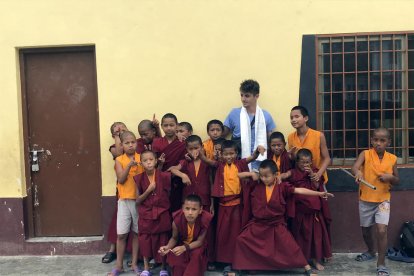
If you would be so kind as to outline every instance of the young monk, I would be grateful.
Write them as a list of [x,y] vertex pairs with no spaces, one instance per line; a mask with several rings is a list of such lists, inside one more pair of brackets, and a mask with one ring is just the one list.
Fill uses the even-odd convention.
[[[177,125],[178,123],[177,118],[174,114],[168,113],[162,117],[161,122],[161,127],[166,136],[159,138],[155,138],[153,142],[153,150],[158,156],[165,155],[165,161],[162,167],[162,170],[165,171],[170,167],[178,165],[179,161],[185,158],[186,150],[185,143],[179,140],[176,133],[177,131]],[[174,177],[172,180],[171,195],[170,193],[171,210],[172,212],[181,208],[182,199],[181,198],[182,190],[181,192],[182,183],[180,178]]]
[[[294,195],[295,209],[295,214],[291,222],[292,233],[307,260],[312,260],[314,267],[319,270],[323,270],[324,266],[321,264],[321,260],[331,258],[332,256],[329,227],[331,220],[330,212],[327,201],[319,198],[300,195]],[[316,191],[324,191],[323,185],[324,181],[323,177],[316,181],[310,179],[315,179],[314,175],[318,170],[312,166],[312,154],[310,150],[306,149],[300,149],[296,154],[296,161],[295,168],[288,172],[289,176],[288,180],[295,188],[304,188]]]
[[[313,165],[319,170],[313,175],[313,180],[318,181],[323,175],[324,179],[324,183],[326,184],[328,180],[326,170],[331,161],[326,143],[325,137],[323,133],[310,128],[306,125],[309,119],[309,115],[307,109],[302,106],[296,106],[291,109],[290,117],[291,125],[297,130],[288,136],[288,142],[290,151],[294,154],[297,150],[303,148],[307,148],[312,152],[313,158]],[[293,155],[293,160],[295,159]]]
[[169,238],[169,233],[171,229],[171,218],[169,212],[170,205],[169,198],[169,193],[171,186],[171,174],[168,172],[162,172],[156,169],[157,163],[157,158],[155,153],[147,150],[141,154],[141,163],[144,169],[144,172],[134,177],[135,182],[138,190],[138,198],[137,198],[139,218],[138,220],[139,234],[138,238],[140,247],[140,252],[144,259],[144,269],[140,275],[143,276],[151,276],[149,262],[151,256],[158,263],[162,264],[160,275],[164,276],[168,276],[168,272],[165,269],[165,258],[163,258],[157,253],[160,246],[167,243]]
[[[372,148],[368,150],[364,150],[359,156],[352,168],[357,184],[363,179],[376,187],[376,190],[371,189],[364,185],[359,185],[359,207],[360,223],[362,230],[364,240],[367,247],[368,251],[357,256],[356,261],[367,261],[375,258],[375,245],[377,245],[378,250],[377,271],[377,275],[390,275],[390,271],[385,265],[385,256],[387,248],[387,227],[390,215],[390,189],[399,183],[399,179],[397,167],[397,157],[385,150],[391,143],[389,130],[381,127],[374,130],[372,134],[371,142]],[[376,236],[373,232],[376,231]]]
[[[189,161],[185,159],[180,161],[179,165],[170,168],[170,171],[175,175],[181,178],[184,185],[182,197],[185,198],[189,195],[193,194],[201,197],[202,209],[214,215],[214,200],[211,196],[211,169],[208,164],[200,159],[200,152],[202,149],[202,141],[200,137],[196,135],[191,135],[186,140],[186,148],[189,156],[193,160]],[[214,233],[211,228],[207,236],[208,244],[208,254],[210,263],[209,270],[213,268],[212,264],[215,260],[214,253],[215,255],[214,244]]]
[[[116,231],[117,211],[117,205],[115,205],[114,213],[113,213],[110,224],[109,223],[107,234],[107,240],[110,244],[110,248],[102,258],[102,263],[110,263],[115,260],[117,256],[116,253],[116,247],[117,235]],[[123,154],[123,148],[119,138],[120,133],[124,131],[128,130],[125,124],[121,122],[115,122],[111,125],[110,129],[112,137],[114,140],[114,144],[110,146],[109,150],[112,155],[114,161],[118,156]],[[116,195],[118,198],[118,194],[116,191]]]
[[172,225],[173,233],[171,238],[165,246],[160,247],[159,252],[163,257],[168,254],[167,259],[168,264],[172,267],[172,276],[202,276],[206,270],[207,262],[207,241],[206,237],[212,219],[212,215],[206,211],[202,209],[202,205],[201,198],[196,195],[188,195],[185,199],[181,210],[179,210],[173,214],[173,221]]
[[222,122],[216,119],[212,120],[207,123],[207,131],[209,138],[209,139],[203,142],[203,146],[205,151],[206,157],[210,159],[211,160],[215,160],[215,151],[214,147],[217,143],[217,142],[221,137],[224,130],[224,126]]
[[177,134],[184,138],[185,139],[189,137],[189,136],[193,134],[193,129],[192,125],[188,122],[180,122],[177,127]]
[[212,196],[219,198],[219,205],[217,221],[216,236],[216,261],[228,264],[224,269],[223,274],[228,275],[232,269],[231,265],[233,261],[233,252],[235,247],[236,239],[242,225],[242,209],[241,200],[242,184],[237,173],[250,171],[247,164],[257,159],[260,154],[264,154],[265,148],[259,145],[252,156],[239,160],[236,159],[237,155],[237,144],[233,141],[226,140],[222,144],[222,157],[223,161],[211,161],[202,154],[202,160],[212,165],[217,167],[215,178],[212,190]]
[[211,195],[210,166],[200,159],[200,152],[202,149],[202,142],[200,137],[196,135],[190,135],[185,142],[188,155],[191,159],[191,162],[185,159],[180,161],[178,165],[170,168],[171,173],[181,178],[184,185],[182,197],[185,198],[189,195],[193,194],[197,195],[201,198],[203,210],[207,211],[213,214],[214,212]]
[[[277,167],[273,160],[265,160],[260,163],[259,170],[260,182],[255,182],[249,190],[250,197],[243,197],[247,199],[245,212],[249,213],[251,217],[249,221],[243,228],[237,239],[234,254],[234,268],[242,270],[271,270],[304,267],[307,275],[315,275],[292,235],[287,229],[285,220],[286,202],[293,194],[297,194],[311,196],[318,196],[324,198],[334,195],[328,193],[309,190],[305,188],[296,188],[285,182],[278,184],[277,177]],[[252,172],[238,174],[242,178],[248,176],[257,179],[256,173]]]
[[137,141],[137,150],[136,148],[137,153],[141,153],[146,150],[152,150],[152,144],[155,137],[160,137],[161,135],[160,133],[159,122],[155,117],[155,113],[152,121],[148,120],[142,120],[138,125],[138,132],[140,136],[140,137]]
[[286,172],[292,168],[292,162],[289,157],[289,155],[285,148],[286,146],[286,142],[284,136],[281,132],[274,132],[270,135],[269,140],[269,144],[268,148],[270,148],[270,151],[268,151],[268,159],[272,160],[276,163],[278,171],[278,175]]
[[122,143],[124,154],[116,158],[115,163],[115,168],[118,182],[117,186],[119,198],[118,201],[117,226],[117,232],[118,236],[117,241],[117,254],[116,267],[108,275],[116,276],[123,272],[123,260],[128,233],[132,230],[133,239],[132,244],[132,268],[136,273],[140,273],[137,265],[138,251],[138,220],[136,204],[137,189],[133,177],[144,170],[142,168],[139,164],[140,160],[140,155],[135,152],[136,148],[136,137],[131,131],[125,131],[120,134],[120,139]]

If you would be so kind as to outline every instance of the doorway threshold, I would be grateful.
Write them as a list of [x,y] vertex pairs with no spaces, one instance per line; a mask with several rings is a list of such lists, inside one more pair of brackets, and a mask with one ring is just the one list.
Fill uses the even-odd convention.
[[48,243],[52,242],[69,243],[83,243],[103,240],[104,236],[87,236],[85,237],[36,237],[27,239],[26,242],[35,243]]

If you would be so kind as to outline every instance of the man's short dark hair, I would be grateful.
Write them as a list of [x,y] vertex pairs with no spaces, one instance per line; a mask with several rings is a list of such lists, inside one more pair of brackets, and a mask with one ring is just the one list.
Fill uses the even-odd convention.
[[238,151],[237,144],[232,140],[226,140],[222,142],[222,151],[224,151],[226,149],[233,148],[236,152]]
[[254,96],[260,93],[260,86],[258,82],[254,80],[250,79],[243,81],[240,86],[240,92],[253,94]]

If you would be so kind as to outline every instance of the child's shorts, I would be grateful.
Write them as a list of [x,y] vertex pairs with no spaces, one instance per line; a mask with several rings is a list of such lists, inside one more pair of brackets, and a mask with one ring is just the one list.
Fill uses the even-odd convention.
[[360,226],[363,227],[369,227],[375,224],[381,224],[388,225],[390,214],[390,201],[378,202],[380,203],[361,201],[360,199],[359,204]]
[[118,201],[117,224],[117,234],[120,235],[129,233],[131,229],[134,233],[138,233],[138,217],[136,204],[136,200],[134,199],[119,199]]

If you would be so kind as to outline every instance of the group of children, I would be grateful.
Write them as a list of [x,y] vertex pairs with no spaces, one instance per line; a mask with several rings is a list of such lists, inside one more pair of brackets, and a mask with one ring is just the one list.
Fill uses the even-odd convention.
[[[307,275],[317,275],[310,265],[319,270],[324,269],[322,263],[332,257],[329,227],[331,218],[326,198],[334,196],[326,191],[327,180],[326,169],[331,162],[323,133],[307,127],[309,115],[305,107],[297,106],[290,111],[291,124],[297,130],[288,136],[289,149],[282,133],[276,131],[269,136],[268,145],[259,145],[252,155],[242,159],[238,158],[239,149],[236,142],[222,138],[224,126],[218,119],[207,123],[208,140],[203,142],[199,136],[193,135],[191,124],[184,122],[178,123],[176,116],[170,113],[164,115],[160,124],[155,118],[141,121],[138,126],[139,139],[120,122],[115,123],[110,127],[115,143],[109,148],[115,160],[118,203],[107,237],[114,244],[104,257],[103,262],[111,262],[116,256],[116,267],[107,275],[118,275],[123,272],[123,256],[129,242],[132,254],[131,268],[137,275],[146,276],[151,275],[150,259],[161,265],[160,276],[169,276],[166,264],[170,266],[172,275],[203,275],[207,268],[214,269],[215,262],[224,264],[223,275],[236,275],[239,271],[270,270],[303,267]],[[385,148],[390,139],[388,130],[381,128],[373,132],[373,149],[362,152],[353,169],[357,181],[368,178],[374,185],[383,187],[381,193],[389,193],[390,185],[399,183],[393,155],[385,152]],[[386,196],[372,196],[373,191],[360,186],[360,206],[361,224],[368,238],[373,224],[385,225],[377,229],[385,233],[385,247],[386,243],[386,217],[377,222],[374,208],[379,203],[390,198]],[[366,239],[369,251],[360,255],[358,260],[363,261],[375,257],[372,237]],[[258,171],[249,171],[248,164],[266,152],[269,148],[267,159],[261,162]],[[382,258],[384,252],[379,248],[378,268],[381,273],[388,272]],[[144,268],[137,267],[139,256],[143,259]],[[363,213],[370,209],[370,215]],[[165,134],[162,138],[160,127]],[[382,166],[384,159],[388,165]],[[361,207],[361,202],[368,204]]]

